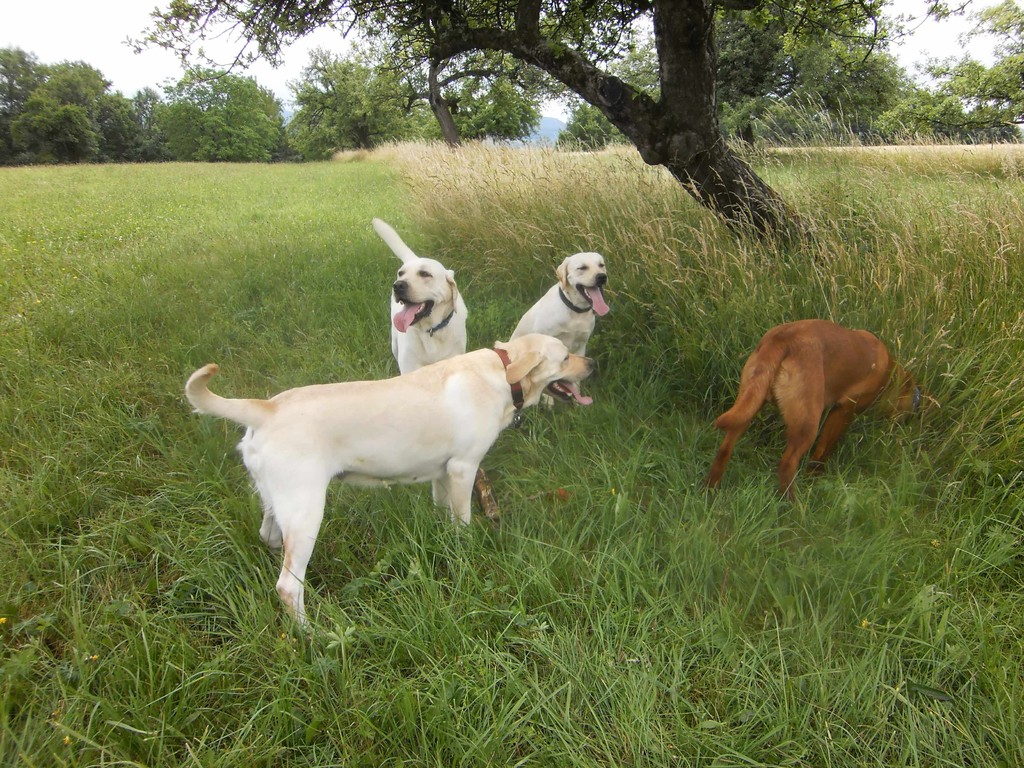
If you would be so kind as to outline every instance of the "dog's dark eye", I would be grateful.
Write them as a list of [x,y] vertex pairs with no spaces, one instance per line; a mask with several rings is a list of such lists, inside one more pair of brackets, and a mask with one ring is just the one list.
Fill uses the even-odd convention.
[[419,277],[427,279],[432,277],[431,273],[425,270],[422,270],[418,272]]
[[584,265],[579,267],[579,271],[583,272],[588,271],[589,267],[588,265]]

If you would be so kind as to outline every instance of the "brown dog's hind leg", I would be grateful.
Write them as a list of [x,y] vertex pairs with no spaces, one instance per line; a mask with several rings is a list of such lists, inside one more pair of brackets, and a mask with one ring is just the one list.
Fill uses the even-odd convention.
[[750,423],[749,421],[726,430],[725,435],[715,457],[708,475],[705,481],[705,487],[713,489],[718,488],[736,443],[746,430]]
[[811,447],[815,439],[824,405],[823,385],[819,380],[802,388],[796,388],[791,391],[776,390],[776,397],[786,428],[786,447],[778,467],[779,490],[781,494],[792,500],[794,496],[792,485],[801,459]]
[[856,414],[854,404],[836,405],[827,416],[822,427],[816,444],[808,462],[808,472],[817,473],[823,469],[824,464],[834,450],[839,440],[849,427]]
[[787,429],[787,445],[779,464],[778,469],[779,490],[781,494],[792,500],[794,496],[792,485],[801,459],[810,448],[815,438],[816,424],[805,424],[796,429]]

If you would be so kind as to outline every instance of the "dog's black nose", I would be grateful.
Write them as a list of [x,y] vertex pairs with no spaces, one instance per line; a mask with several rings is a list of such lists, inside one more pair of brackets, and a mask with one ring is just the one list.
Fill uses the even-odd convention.
[[603,273],[599,273],[596,278],[596,285],[601,286],[605,285],[607,281],[607,275]]
[[408,287],[407,281],[402,280],[398,280],[393,285],[393,291],[395,295],[400,297],[404,294]]

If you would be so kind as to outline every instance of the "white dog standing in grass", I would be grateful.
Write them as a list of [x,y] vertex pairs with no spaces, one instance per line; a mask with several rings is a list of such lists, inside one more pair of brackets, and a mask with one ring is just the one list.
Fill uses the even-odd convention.
[[[468,313],[454,278],[454,273],[436,260],[418,257],[404,242],[394,229],[381,219],[373,218],[372,224],[376,232],[403,262],[392,287],[391,310],[391,332],[392,350],[401,374],[408,374],[424,366],[465,353],[467,344],[466,322]],[[500,513],[488,475],[482,467],[477,470],[475,486],[484,513],[493,523],[498,521]]]
[[198,412],[232,420],[247,428],[238,448],[263,502],[264,514],[260,535],[268,546],[285,550],[276,592],[297,622],[305,623],[304,579],[323,518],[328,486],[333,477],[352,484],[387,487],[392,484],[433,481],[435,503],[449,507],[453,520],[469,524],[472,489],[477,467],[502,430],[510,425],[521,409],[536,404],[544,391],[565,400],[582,402],[577,383],[593,371],[593,360],[570,354],[563,343],[552,337],[534,334],[489,349],[475,350],[387,380],[314,385],[287,390],[270,399],[227,399],[210,392],[207,384],[219,368],[211,363],[193,373],[185,387],[187,399]]
[[530,333],[543,333],[560,339],[573,354],[585,355],[587,344],[594,330],[596,316],[608,314],[609,308],[602,293],[607,281],[607,274],[604,257],[596,252],[583,252],[567,257],[556,270],[557,281],[523,316],[510,338],[515,339]]
[[392,287],[391,308],[391,329],[392,351],[402,375],[421,367],[465,352],[467,343],[466,325],[467,309],[455,282],[454,272],[433,259],[418,257],[404,242],[394,229],[384,221],[374,218],[372,224],[377,233],[402,262]]

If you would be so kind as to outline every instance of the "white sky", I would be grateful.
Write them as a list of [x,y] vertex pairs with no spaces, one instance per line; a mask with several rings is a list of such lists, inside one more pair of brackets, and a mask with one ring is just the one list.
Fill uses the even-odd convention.
[[[129,37],[140,37],[150,21],[149,12],[156,5],[166,8],[170,0],[19,0],[0,0],[0,48],[19,48],[33,54],[45,65],[67,61],[82,61],[96,68],[113,84],[112,89],[130,97],[146,86],[160,89],[165,83],[179,80],[183,72],[175,56],[161,49],[150,49],[136,55],[126,42]],[[957,38],[972,25],[967,18],[961,17],[941,22],[927,21],[917,27],[910,38],[892,50],[911,75],[928,58],[959,56],[964,50]],[[259,84],[271,90],[287,105],[291,101],[288,83],[299,78],[313,48],[318,47],[340,51],[343,44],[340,32],[324,29],[300,40],[285,51],[283,65],[275,70],[262,61],[241,74],[252,75]],[[902,14],[920,19],[923,15],[925,0],[892,0],[890,14]],[[971,54],[988,64],[991,53],[982,44],[971,47]],[[974,0],[972,11],[994,4],[995,0]],[[227,61],[234,48],[225,47],[223,58]],[[548,113],[557,114],[557,110],[545,109]]]
[[967,10],[967,14],[940,21],[925,17],[926,0],[890,0],[888,14],[891,18],[900,15],[907,17],[907,29],[911,34],[891,50],[910,75],[916,76],[918,66],[925,64],[928,59],[958,58],[967,54],[987,65],[993,64],[992,44],[979,37],[969,41],[965,47],[960,38],[974,27],[974,23],[970,17],[985,8],[995,5],[998,0],[973,0]]
[[[184,74],[177,57],[167,50],[152,47],[136,55],[126,40],[143,37],[143,32],[150,24],[150,11],[155,7],[167,8],[169,0],[15,0],[0,0],[0,48],[19,48],[35,55],[41,64],[53,64],[65,61],[81,61],[98,69],[112,84],[112,89],[130,97],[145,87],[153,87],[159,92],[165,83],[178,81]],[[308,63],[310,50],[317,47],[340,51],[344,42],[340,31],[322,29],[298,41],[286,50],[282,67],[275,69],[262,61],[236,73],[254,77],[260,85],[274,92],[283,103],[288,104],[292,98],[287,84],[300,78],[302,70]],[[205,43],[206,51],[216,51],[220,63],[229,64],[240,45],[224,40],[223,44]]]

